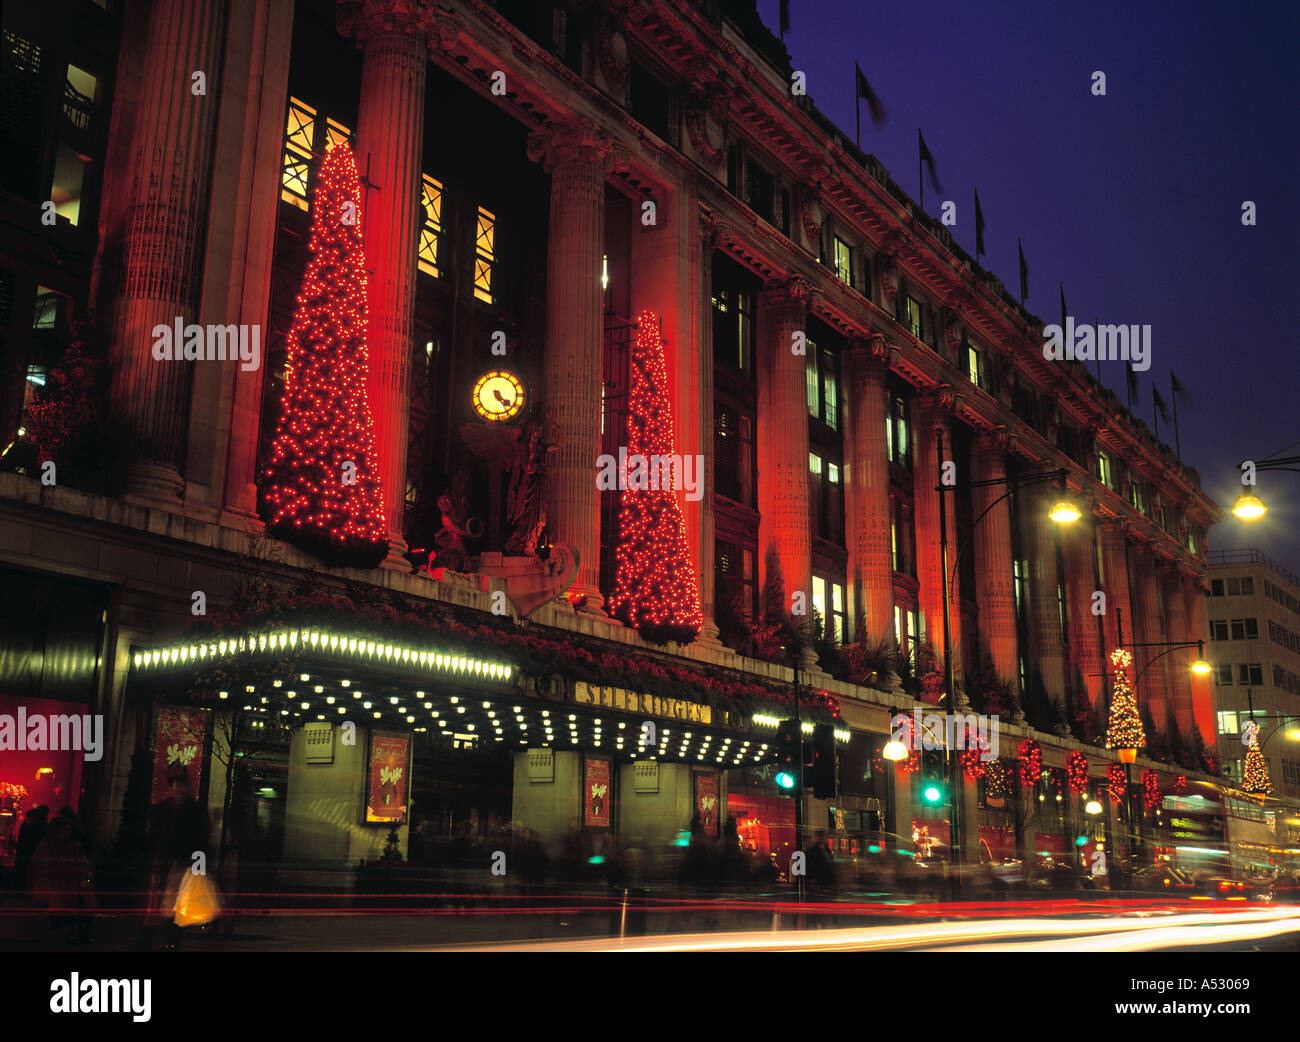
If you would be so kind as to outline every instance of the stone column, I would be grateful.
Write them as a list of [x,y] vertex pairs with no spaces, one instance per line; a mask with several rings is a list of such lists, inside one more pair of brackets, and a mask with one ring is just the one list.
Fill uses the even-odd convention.
[[[701,499],[684,493],[678,494],[690,553],[701,586],[701,606],[704,618],[701,637],[716,644],[717,628],[713,616],[712,484],[708,468],[712,453],[712,354],[705,350],[704,330],[712,331],[709,250],[705,237],[708,231],[702,226],[695,182],[688,178],[653,196],[656,207],[654,224],[643,224],[638,209],[631,235],[631,313],[634,318],[644,309],[652,310],[661,321],[675,441],[672,451],[698,460],[704,466],[691,472],[700,482]],[[708,539],[705,543],[703,513],[710,512]]]
[[[1183,739],[1188,739],[1194,725],[1190,666],[1197,656],[1195,648],[1172,651],[1165,661],[1168,665],[1166,672],[1173,715]],[[1194,638],[1189,637],[1184,604],[1182,571],[1177,563],[1171,562],[1160,565],[1160,586],[1161,602],[1166,622],[1164,639],[1173,642],[1184,642]]]
[[714,469],[716,465],[713,451],[714,417],[714,358],[712,304],[712,255],[720,223],[714,215],[701,213],[698,221],[695,248],[696,294],[694,304],[698,340],[697,371],[700,399],[699,403],[702,432],[701,448],[706,462],[701,475],[705,495],[699,505],[699,536],[700,540],[699,573],[702,610],[705,622],[701,635],[702,643],[717,644],[719,631],[715,619],[715,570]]
[[854,344],[848,355],[849,368],[848,411],[852,419],[852,432],[847,454],[846,483],[848,514],[849,581],[864,617],[864,626],[856,638],[873,646],[893,637],[892,565],[890,535],[889,467],[884,439],[888,402],[886,379],[892,348],[881,334],[875,334]]
[[[972,492],[972,518],[977,520],[972,533],[980,633],[985,645],[980,650],[980,660],[990,662],[1000,680],[1010,684],[1016,703],[1020,702],[1017,629],[1016,625],[1010,505],[1005,482],[974,488]],[[1006,453],[1011,443],[1009,432],[1002,426],[975,439],[972,455],[972,477],[975,482],[988,481],[1003,482],[1006,477]]]
[[601,438],[603,314],[601,263],[605,247],[605,176],[616,155],[611,139],[588,118],[573,124],[529,135],[528,154],[532,160],[542,160],[551,177],[544,370],[543,381],[544,404],[554,424],[553,436],[560,446],[550,454],[548,466],[547,521],[552,542],[572,544],[578,551],[580,569],[569,594],[587,613],[599,613],[604,601],[599,588],[600,548],[600,502],[595,477]]
[[759,542],[760,578],[764,591],[778,574],[784,588],[788,612],[795,592],[802,592],[811,618],[811,518],[810,513],[808,413],[806,390],[806,353],[795,353],[796,334],[805,334],[810,290],[804,279],[796,278],[768,285],[760,296],[759,327],[763,340],[758,392],[757,440],[760,523]]
[[[1109,653],[1119,646],[1119,621],[1122,616],[1126,630],[1125,641],[1132,643],[1135,627],[1128,569],[1128,558],[1125,528],[1121,521],[1112,519],[1099,521],[1099,534],[1101,542],[1102,578],[1102,589],[1106,596],[1106,611],[1103,618],[1106,672],[1110,671]],[[1106,691],[1113,686],[1107,684]]]
[[[948,582],[949,610],[948,626],[955,686],[959,689],[962,672],[959,568],[957,570],[956,507],[953,492],[945,492],[948,548],[947,577],[943,575],[941,557],[939,487],[940,477],[938,442],[942,435],[944,461],[953,460],[950,420],[956,400],[952,387],[943,385],[917,399],[913,461],[917,572],[920,585],[919,597],[926,635],[941,668],[943,663],[943,583]],[[963,482],[963,475],[956,474],[958,486]]]
[[191,402],[185,471],[185,502],[221,508],[229,524],[242,526],[257,515],[256,467],[266,363],[266,332],[283,161],[286,100],[293,26],[293,5],[264,0],[232,0],[224,58],[226,74],[216,138],[209,211],[220,218],[210,222],[202,262],[202,280],[198,322],[205,325],[235,324],[258,328],[262,354],[255,369],[232,363],[196,367]]
[[368,389],[376,455],[382,480],[390,550],[385,566],[408,570],[404,533],[410,376],[417,263],[418,223],[424,126],[425,67],[437,22],[432,0],[345,0],[337,8],[337,27],[342,34],[355,37],[364,54],[357,129],[357,164],[366,184],[363,227],[368,279]]
[[[1144,546],[1134,553],[1137,579],[1137,599],[1133,642],[1139,643],[1157,643],[1166,640],[1160,621],[1161,616],[1157,558],[1153,550]],[[1156,729],[1165,729],[1169,710],[1168,687],[1166,676],[1167,658],[1156,659],[1164,649],[1157,648],[1136,648],[1133,661],[1134,675],[1143,674],[1138,687],[1139,704],[1147,708]]]
[[[1183,639],[1205,641],[1208,649],[1209,632],[1207,608],[1208,583],[1204,576],[1190,572],[1185,577],[1181,592],[1184,609],[1185,635]],[[1214,692],[1214,674],[1202,675],[1191,674],[1190,681],[1193,720],[1206,744],[1207,748],[1213,751],[1216,740]]]
[[1065,670],[1058,591],[1057,542],[1056,524],[1048,516],[1056,491],[1053,486],[1040,484],[1026,488],[1021,494],[1024,507],[1021,521],[1029,573],[1029,638],[1032,652],[1028,671],[1031,678],[1036,674],[1041,681],[1043,693],[1049,702],[1064,708]]
[[1067,613],[1070,627],[1071,669],[1075,675],[1070,678],[1072,691],[1085,690],[1095,711],[1102,701],[1106,668],[1103,662],[1097,615],[1093,614],[1093,595],[1096,589],[1096,525],[1091,510],[1085,510],[1077,522],[1064,526],[1061,534],[1065,568]]
[[[204,238],[211,171],[213,133],[221,95],[222,3],[217,0],[197,0],[193,3],[156,5],[151,17],[145,66],[151,71],[133,119],[132,184],[122,234],[123,287],[114,319],[111,352],[111,399],[115,423],[122,429],[130,459],[125,485],[128,496],[177,506],[185,486],[181,475],[193,362],[154,359],[154,327],[196,323],[198,266]],[[196,71],[204,74],[204,93],[197,94]]]

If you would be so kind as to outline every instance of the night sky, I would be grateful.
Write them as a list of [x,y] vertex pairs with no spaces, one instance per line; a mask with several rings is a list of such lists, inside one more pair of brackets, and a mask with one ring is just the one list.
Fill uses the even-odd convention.
[[[1295,71],[1300,5],[1292,3],[1230,5],[1204,0],[1176,3],[1016,3],[1005,0],[871,4],[827,0],[792,0],[787,46],[816,106],[853,137],[855,58],[888,111],[888,121],[877,131],[862,104],[862,149],[877,156],[912,198],[918,197],[917,127],[936,159],[943,197],[958,202],[955,239],[974,255],[973,189],[977,187],[986,224],[984,265],[1018,295],[1017,236],[1021,236],[1029,269],[1028,309],[1046,322],[1059,322],[1058,279],[1077,323],[1151,324],[1151,369],[1140,374],[1135,413],[1152,425],[1152,380],[1169,403],[1171,367],[1194,400],[1179,407],[1182,459],[1200,471],[1203,489],[1226,509],[1240,492],[1239,460],[1300,454],[1296,303],[1300,296],[1300,211],[1296,199],[1300,97]],[[1300,574],[1300,473],[1260,474],[1259,494],[1270,508],[1264,519],[1248,526],[1230,515],[1209,532],[1210,549],[1256,548]],[[1102,380],[1125,400],[1124,364],[1102,362]],[[777,0],[759,0],[760,15],[776,32]],[[1106,72],[1106,97],[1091,95],[1092,71]],[[1257,204],[1257,226],[1240,223],[1245,199]],[[926,211],[937,217],[941,201],[926,183]],[[1173,427],[1160,423],[1160,440],[1174,446]]]

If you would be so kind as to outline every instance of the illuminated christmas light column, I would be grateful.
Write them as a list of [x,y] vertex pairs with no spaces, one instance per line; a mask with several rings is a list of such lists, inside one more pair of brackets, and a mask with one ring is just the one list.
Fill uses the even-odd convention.
[[313,193],[310,255],[289,334],[282,410],[265,476],[263,492],[267,531],[321,557],[329,564],[375,567],[384,559],[388,546],[382,495],[382,473],[377,469],[367,377],[368,361],[362,190],[350,148],[339,144],[324,158]]
[[[1011,685],[1018,716],[1020,696],[1017,631],[1016,627],[1010,505],[1005,483],[972,488],[972,518],[982,517],[972,531],[976,584],[976,597],[979,608],[979,634],[986,654],[1000,680]],[[998,427],[976,438],[972,447],[972,477],[974,481],[1001,482],[1006,476],[1006,454],[1011,446],[1011,436],[1005,427]]]
[[417,266],[418,222],[424,130],[425,66],[438,29],[433,0],[349,0],[338,5],[336,19],[339,32],[355,38],[364,55],[358,115],[357,149],[362,171],[373,191],[367,191],[366,259],[369,272],[370,373],[369,380],[379,470],[384,481],[383,496],[389,551],[384,565],[408,571],[404,533],[411,352]]
[[586,612],[598,614],[604,602],[599,587],[600,543],[600,503],[595,464],[601,443],[603,312],[602,261],[605,245],[605,174],[626,159],[594,121],[584,119],[570,125],[532,134],[528,140],[528,158],[542,162],[551,176],[543,398],[559,445],[548,457],[547,523],[552,544],[571,543],[579,553],[579,570],[568,595]]
[[110,399],[116,425],[123,430],[130,454],[126,482],[127,495],[151,501],[178,504],[184,489],[181,468],[193,362],[153,358],[154,327],[197,322],[195,289],[210,175],[213,129],[220,103],[223,4],[208,0],[158,5],[149,21],[149,39],[141,67],[150,70],[128,132],[134,133],[129,198],[121,233],[123,239],[120,296],[113,327]]
[[883,336],[876,334],[855,344],[849,353],[849,412],[851,419],[846,487],[848,508],[849,579],[857,592],[866,631],[855,636],[873,646],[893,636],[893,597],[890,528],[889,467],[884,436],[888,405],[886,378],[892,350]]
[[[681,475],[631,463],[620,501],[619,543],[616,549],[615,588],[609,602],[610,612],[650,640],[689,642],[697,637],[703,624],[698,580],[680,501]],[[637,317],[638,331],[631,355],[627,445],[629,461],[673,457],[676,447],[672,403],[659,321],[654,313],[645,310]]]

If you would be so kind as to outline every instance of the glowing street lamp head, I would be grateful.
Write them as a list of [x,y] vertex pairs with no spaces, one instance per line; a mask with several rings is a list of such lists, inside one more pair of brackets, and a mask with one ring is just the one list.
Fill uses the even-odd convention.
[[1102,807],[1099,801],[1095,800],[1089,800],[1085,806],[1085,813],[1092,815],[1096,815],[1102,813]]
[[907,747],[903,742],[896,740],[892,740],[884,745],[882,752],[883,759],[896,762],[906,760],[909,754]]
[[1237,518],[1248,521],[1257,520],[1265,514],[1267,509],[1263,502],[1252,493],[1244,492],[1235,501],[1232,512]]
[[1071,523],[1077,521],[1081,516],[1080,511],[1067,499],[1062,499],[1053,506],[1049,515],[1052,521],[1058,523]]
[[1198,675],[1206,675],[1212,672],[1212,665],[1202,658],[1199,658],[1192,663],[1191,668],[1192,672]]

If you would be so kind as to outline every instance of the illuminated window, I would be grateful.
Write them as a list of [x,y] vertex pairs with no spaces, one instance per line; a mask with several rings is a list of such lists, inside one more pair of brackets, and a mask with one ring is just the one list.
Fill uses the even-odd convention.
[[834,241],[834,267],[837,277],[843,282],[851,286],[852,280],[851,250],[847,243],[835,236]]
[[307,197],[309,171],[316,121],[316,110],[295,98],[290,98],[286,129],[285,146],[282,168],[282,199],[304,211],[308,210]]
[[912,336],[919,340],[923,339],[924,328],[923,321],[923,311],[921,302],[910,296],[906,296],[904,307],[904,323]]
[[92,74],[74,65],[68,64],[62,102],[62,111],[66,118],[79,130],[87,130],[98,93],[98,79]]
[[441,275],[438,266],[438,255],[442,232],[442,223],[441,218],[443,185],[425,173],[423,178],[421,204],[423,219],[420,235],[418,258],[418,266],[420,271],[436,278]]
[[326,138],[323,151],[327,153],[339,144],[349,144],[351,140],[351,134],[348,128],[332,119],[327,119],[325,128]]
[[1239,733],[1238,721],[1236,711],[1219,711],[1217,715],[1218,717],[1218,730],[1219,734],[1225,734],[1234,735]]
[[495,216],[481,207],[477,214],[475,246],[474,294],[477,299],[493,303],[492,279],[495,256]]
[[313,155],[327,153],[340,143],[351,143],[351,132],[346,126],[330,118],[321,120],[317,110],[298,99],[291,97],[288,104],[285,138],[285,147],[282,162],[281,199],[304,211],[308,210],[308,189]]
[[986,387],[984,377],[983,357],[979,348],[975,344],[967,342],[967,367],[969,380],[975,385],[982,388]]
[[1102,452],[1098,454],[1098,478],[1106,487],[1113,490],[1115,488],[1114,479],[1114,470],[1113,463],[1108,454]]
[[809,342],[808,346],[809,350],[806,365],[806,386],[808,410],[810,415],[816,417],[820,416],[821,398],[818,369],[817,369],[815,345]]
[[66,219],[75,227],[79,221],[79,214],[86,164],[86,159],[63,143],[58,148],[50,199],[55,203],[55,211],[57,215]]
[[910,466],[910,460],[906,403],[901,397],[894,395],[891,399],[891,408],[887,418],[887,452],[890,462]]

